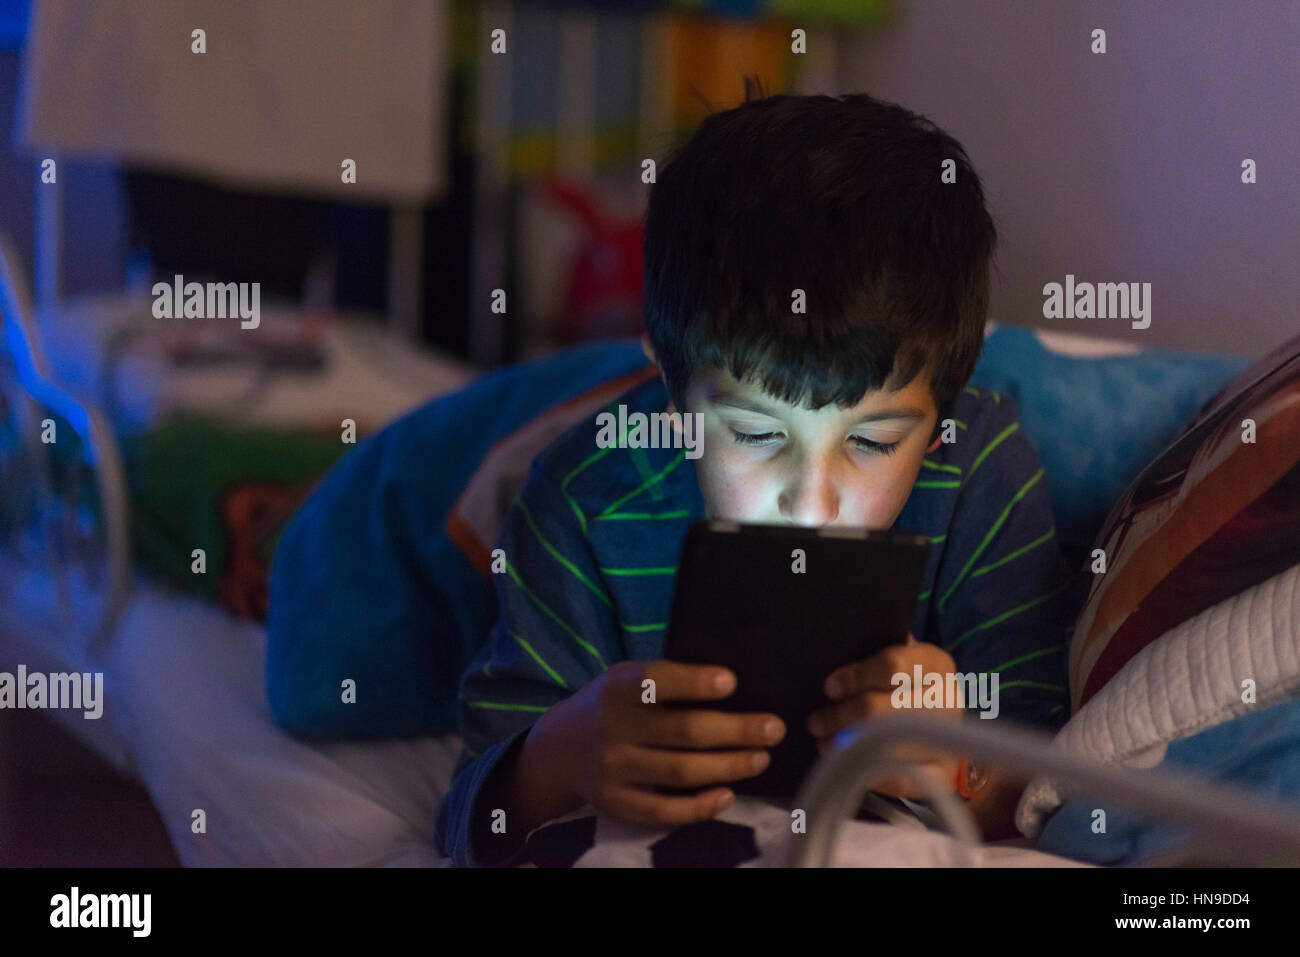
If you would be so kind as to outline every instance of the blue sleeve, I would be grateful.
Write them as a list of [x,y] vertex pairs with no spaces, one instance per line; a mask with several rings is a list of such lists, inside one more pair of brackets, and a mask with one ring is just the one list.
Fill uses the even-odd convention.
[[545,454],[534,463],[518,499],[508,513],[496,547],[504,550],[504,572],[494,575],[500,613],[490,637],[462,676],[460,691],[460,729],[465,747],[449,792],[438,807],[436,830],[440,851],[459,866],[518,863],[519,853],[504,859],[472,844],[471,837],[493,811],[478,800],[491,773],[520,743],[541,714],[585,685],[610,665],[626,657],[613,603],[583,529],[577,503],[565,496],[561,481],[551,474]]
[[1059,550],[1046,477],[1031,442],[1020,426],[1015,402],[1002,394],[990,425],[964,474],[933,596],[939,632],[938,641],[953,657],[961,674],[998,674],[998,716],[1054,730],[1068,718],[1067,654],[1075,599],[1072,576]]

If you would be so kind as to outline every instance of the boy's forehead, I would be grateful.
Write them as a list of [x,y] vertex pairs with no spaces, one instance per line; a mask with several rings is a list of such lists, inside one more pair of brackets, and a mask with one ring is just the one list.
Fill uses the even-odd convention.
[[[762,388],[761,384],[751,379],[738,380],[725,369],[701,369],[696,379],[695,387],[704,400],[712,404],[729,403],[749,408],[753,411],[783,411],[801,408],[771,395]],[[869,391],[853,408],[841,410],[847,416],[866,414],[885,409],[915,409],[927,414],[935,409],[929,386],[928,375],[923,371],[904,387],[895,391],[880,389]],[[820,411],[838,408],[831,405]]]

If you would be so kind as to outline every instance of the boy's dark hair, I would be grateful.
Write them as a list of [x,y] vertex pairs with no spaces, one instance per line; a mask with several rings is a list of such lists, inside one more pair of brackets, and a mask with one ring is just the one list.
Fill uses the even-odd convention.
[[[683,412],[689,378],[702,365],[728,370],[738,380],[751,379],[776,399],[816,409],[832,402],[849,409],[873,389],[900,389],[926,370],[942,420],[974,369],[982,346],[988,304],[989,266],[997,236],[978,177],[959,143],[922,116],[866,95],[761,97],[747,81],[745,103],[708,117],[660,170],[651,191],[645,225],[645,326],[675,405]],[[792,313],[793,290],[806,293],[806,314]],[[942,163],[954,160],[956,183],[941,182]]]

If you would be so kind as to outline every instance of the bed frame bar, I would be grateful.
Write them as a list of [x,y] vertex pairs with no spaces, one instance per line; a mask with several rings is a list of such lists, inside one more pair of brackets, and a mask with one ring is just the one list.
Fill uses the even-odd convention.
[[[1257,794],[1186,773],[1155,769],[1141,771],[1089,763],[1051,746],[1052,736],[1024,728],[993,727],[992,722],[936,722],[932,715],[901,714],[880,716],[854,724],[836,736],[834,749],[820,759],[799,793],[796,806],[807,810],[807,835],[791,840],[786,863],[792,867],[830,866],[836,837],[843,822],[854,814],[873,783],[907,766],[889,753],[900,744],[923,744],[951,754],[962,754],[996,769],[1014,768],[1016,778],[1046,775],[1061,789],[1115,801],[1136,813],[1184,823],[1199,842],[1191,851],[1195,864],[1218,862],[1240,866],[1300,866],[1300,816],[1294,806],[1260,798]],[[978,842],[978,829],[969,810],[958,802],[942,783],[922,778],[937,813],[959,843],[959,852],[966,856]],[[1168,856],[1147,866],[1169,866],[1180,863]]]
[[[12,238],[0,230],[0,340],[17,376],[16,390],[0,382],[9,396],[20,396],[13,411],[18,430],[18,448],[34,466],[42,494],[61,498],[64,490],[56,489],[45,448],[40,440],[42,407],[64,418],[78,435],[83,460],[94,476],[99,499],[104,571],[102,606],[87,635],[68,636],[70,640],[82,640],[93,655],[105,649],[132,589],[128,488],[119,445],[109,419],[93,405],[83,403],[55,382],[50,374],[36,327],[30,294]],[[71,594],[68,585],[71,570],[60,558],[57,548],[47,549],[49,570],[61,596]],[[66,534],[75,534],[75,525],[67,508],[62,510]]]

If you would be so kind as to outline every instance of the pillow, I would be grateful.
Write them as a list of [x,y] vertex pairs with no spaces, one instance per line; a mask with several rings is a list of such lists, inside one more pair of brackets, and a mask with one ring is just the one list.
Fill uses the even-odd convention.
[[1181,435],[1140,475],[1115,504],[1093,546],[1105,553],[1105,574],[1090,574],[1090,587],[1077,622],[1070,653],[1071,711],[1076,711],[1147,644],[1206,609],[1300,562],[1300,359],[1300,335],[1262,359],[1220,391]]
[[[1095,541],[1105,560],[1105,572],[1082,571],[1089,587],[1070,647],[1070,685],[1073,716],[1057,736],[1055,746],[1094,761],[1150,767],[1166,759],[1167,745],[1296,696],[1300,685],[1300,477],[1300,340],[1298,336],[1260,360],[1214,395],[1179,438],[1146,469],[1118,500]],[[1032,837],[1062,801],[1050,782],[1033,780],[1017,808],[1017,826]],[[1205,762],[1212,773],[1227,767]]]
[[[1164,762],[1188,763],[1187,755],[1172,745],[1228,722],[1298,699],[1300,684],[1300,568],[1298,564],[1199,613],[1140,650],[1064,726],[1053,741],[1053,747],[1090,762],[1148,768]],[[1063,794],[1048,778],[1035,778],[1026,789],[1017,810],[1017,827],[1029,837],[1037,836],[1044,823],[1062,804]],[[1101,853],[1097,843],[1078,832],[1072,839],[1083,839],[1078,850]],[[1243,679],[1253,680],[1252,695],[1243,701]],[[1065,848],[1055,852],[1076,856]]]
[[[307,738],[376,738],[456,731],[458,678],[496,619],[495,589],[472,544],[478,535],[491,542],[502,511],[508,506],[530,460],[555,435],[653,372],[636,340],[618,340],[575,347],[546,359],[508,367],[429,403],[363,441],[326,476],[284,531],[272,561],[267,629],[267,692],[272,713],[280,725]],[[449,524],[454,506],[470,485],[488,496]],[[343,703],[343,681],[355,681],[355,702]],[[510,455],[491,454],[496,447],[509,449]]]
[[1019,408],[1021,426],[1032,440],[1048,479],[1061,549],[1073,564],[1080,563],[1110,507],[1135,475],[1165,446],[1216,391],[1250,364],[1250,358],[1142,348],[1128,341],[1021,328],[989,323],[983,351],[970,382],[1014,397]]

